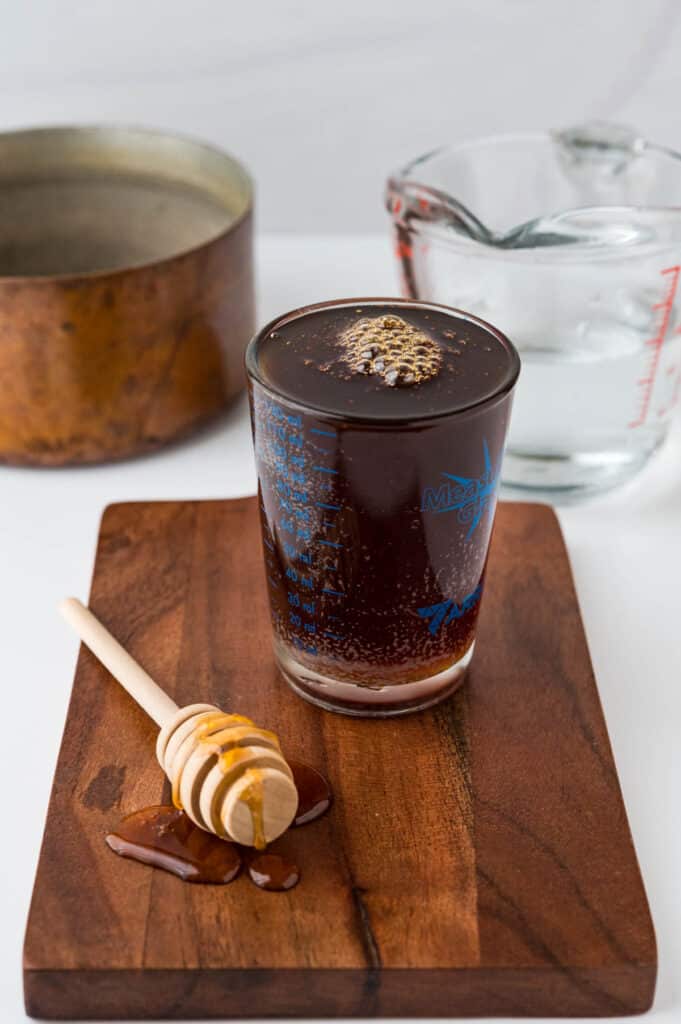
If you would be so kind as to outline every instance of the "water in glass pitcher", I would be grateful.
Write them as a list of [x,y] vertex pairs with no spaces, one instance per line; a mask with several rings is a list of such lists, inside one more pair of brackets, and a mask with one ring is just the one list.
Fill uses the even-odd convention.
[[[538,490],[553,499],[596,491],[620,482],[641,467],[665,437],[681,388],[681,344],[678,288],[681,257],[681,162],[676,155],[653,147],[624,132],[605,141],[593,134],[507,136],[436,153],[417,161],[389,183],[388,199],[396,234],[397,251],[406,293],[458,307],[500,324],[522,354],[523,370],[518,386],[503,472],[506,486]],[[559,212],[531,216],[540,207]]]

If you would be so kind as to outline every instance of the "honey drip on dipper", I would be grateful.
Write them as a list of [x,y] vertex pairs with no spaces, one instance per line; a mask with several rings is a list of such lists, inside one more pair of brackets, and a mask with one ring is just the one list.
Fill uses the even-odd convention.
[[[304,824],[323,813],[330,805],[330,790],[325,802],[323,795],[325,780],[307,765],[296,766],[303,794],[302,819],[298,821],[299,795],[292,768],[283,757],[277,736],[241,715],[225,713],[211,704],[194,704],[180,709],[78,600],[70,598],[61,603],[61,612],[83,641],[161,729],[156,744],[156,757],[171,783],[173,807],[148,808],[127,817],[106,841],[115,852],[169,869],[189,881],[229,882],[238,874],[242,858],[232,843],[262,851],[293,823]],[[263,888],[285,889],[297,884],[298,868],[270,852],[258,869],[253,861],[249,869],[252,880]]]
[[174,807],[184,810],[196,825],[223,838],[262,849],[288,827],[296,813],[297,795],[290,768],[281,754],[279,742],[275,734],[259,727],[243,715],[222,713],[216,706],[200,704],[180,709],[161,727],[156,748],[157,758],[172,784],[172,799]]

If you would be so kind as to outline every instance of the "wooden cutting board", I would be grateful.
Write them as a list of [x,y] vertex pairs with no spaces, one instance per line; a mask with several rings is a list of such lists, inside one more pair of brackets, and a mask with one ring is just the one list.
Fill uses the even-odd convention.
[[49,811],[26,936],[24,969],[27,1010],[39,1018],[169,1018],[281,1016],[621,1015],[650,1007],[657,973],[654,934],[605,727],[563,541],[554,514],[544,506],[504,503],[499,508],[474,663],[466,686],[441,707],[400,720],[372,721],[345,718],[315,709],[291,694],[272,665],[255,497],[238,501],[122,504],[109,507],[103,517],[90,603],[94,611],[180,704],[207,700],[253,717],[281,733],[285,751],[323,769],[337,794],[331,814],[283,839],[302,869],[302,882],[286,895],[259,891],[243,877],[225,888],[196,886],[111,854],[103,839],[122,814],[168,798],[153,752],[154,728],[87,650],[81,650]]

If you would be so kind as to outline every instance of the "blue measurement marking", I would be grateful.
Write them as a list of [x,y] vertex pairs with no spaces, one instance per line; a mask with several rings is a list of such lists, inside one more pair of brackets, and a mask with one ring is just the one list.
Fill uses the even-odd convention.
[[[338,614],[326,616],[326,623],[319,622],[319,594],[341,600],[347,597],[347,593],[334,587],[343,584],[342,568],[336,562],[347,545],[340,540],[328,539],[339,536],[336,514],[343,511],[334,477],[340,475],[340,468],[334,468],[336,446],[326,447],[324,439],[339,440],[339,431],[307,426],[302,418],[273,403],[266,406],[261,432],[267,439],[258,454],[268,465],[275,509],[275,521],[265,540],[267,569],[270,583],[282,597],[286,611],[284,616],[273,610],[272,616],[276,623],[288,621],[291,643],[312,657],[320,653],[314,642],[319,635],[335,642],[344,642],[346,625],[343,614],[344,606],[335,606]],[[330,574],[324,578],[331,584],[325,587],[313,573],[313,566]],[[280,550],[285,560],[281,567],[267,555]],[[320,553],[314,549],[314,541],[331,550]],[[263,508],[263,524],[267,525],[266,512]],[[318,530],[324,537],[316,536]]]
[[459,603],[451,598],[432,606],[418,608],[417,613],[423,619],[429,620],[429,631],[432,635],[436,635],[441,627],[450,623],[455,619],[462,618],[480,599],[482,591],[481,583]]

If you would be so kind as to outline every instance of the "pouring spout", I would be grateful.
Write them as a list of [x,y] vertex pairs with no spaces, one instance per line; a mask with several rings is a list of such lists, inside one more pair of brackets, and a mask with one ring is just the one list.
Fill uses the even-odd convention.
[[618,245],[679,238],[678,212],[681,208],[681,155],[649,142],[629,127],[601,122],[593,122],[554,132],[512,134],[466,142],[418,157],[388,180],[387,205],[399,234],[414,236],[422,233],[449,243],[457,241],[508,250],[571,245]]
[[407,179],[390,178],[388,184],[386,199],[386,206],[397,227],[410,228],[418,223],[435,225],[454,230],[457,234],[467,236],[473,240],[488,245],[494,244],[494,234],[462,203],[442,190]]

